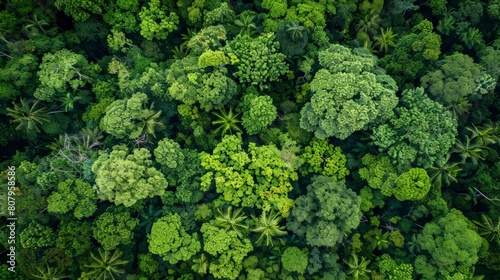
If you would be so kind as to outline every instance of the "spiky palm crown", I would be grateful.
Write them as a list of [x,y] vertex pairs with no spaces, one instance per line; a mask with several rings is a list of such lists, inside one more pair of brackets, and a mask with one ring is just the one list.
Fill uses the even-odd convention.
[[37,106],[40,100],[37,100],[30,106],[32,102],[22,98],[20,100],[20,105],[13,103],[14,108],[7,108],[8,113],[6,114],[14,119],[9,122],[14,123],[18,123],[17,130],[24,129],[28,132],[34,132],[32,131],[40,132],[38,125],[42,125],[44,123],[49,121],[46,108],[41,108],[37,109]]
[[217,209],[218,214],[216,216],[214,224],[219,227],[232,230],[236,232],[239,237],[243,237],[245,232],[248,228],[245,222],[247,218],[244,213],[242,208],[238,208],[233,212],[232,206],[229,206],[224,213],[221,209]]
[[238,132],[242,133],[243,132],[239,126],[238,124],[242,122],[238,119],[238,117],[240,113],[236,114],[233,113],[232,108],[229,108],[229,111],[227,112],[223,110],[220,110],[220,113],[213,113],[218,119],[212,122],[212,124],[220,126],[215,130],[215,134],[221,131],[221,135],[225,135],[227,133],[233,134],[234,132]]
[[273,245],[273,241],[272,238],[276,236],[282,236],[287,234],[284,226],[280,226],[279,224],[283,217],[279,215],[279,212],[273,213],[275,211],[271,210],[270,213],[264,210],[258,218],[252,217],[254,221],[254,225],[251,232],[255,232],[259,233],[259,237],[256,243],[261,245],[265,241],[266,246]]
[[30,273],[32,277],[36,279],[53,280],[57,280],[62,279],[69,278],[69,276],[63,274],[63,271],[61,271],[57,268],[51,267],[49,267],[49,265],[45,263],[43,266],[36,266],[35,268],[36,272]]
[[118,249],[113,252],[99,248],[96,256],[91,251],[91,264],[84,266],[91,271],[82,273],[83,279],[91,279],[98,280],[111,279],[115,280],[117,275],[123,275],[125,271],[122,266],[129,262],[119,258],[124,254]]

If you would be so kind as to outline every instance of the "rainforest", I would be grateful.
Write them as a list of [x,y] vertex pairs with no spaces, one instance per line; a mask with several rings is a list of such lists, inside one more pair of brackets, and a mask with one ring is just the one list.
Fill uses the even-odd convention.
[[0,279],[49,279],[184,280],[207,279],[254,280],[413,280],[500,279],[500,0],[10,0],[0,1],[0,270]]

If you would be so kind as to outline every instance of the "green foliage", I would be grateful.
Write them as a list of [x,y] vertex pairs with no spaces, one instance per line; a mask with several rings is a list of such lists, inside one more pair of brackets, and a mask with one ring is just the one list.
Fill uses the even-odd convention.
[[106,2],[102,0],[83,0],[79,1],[65,0],[56,0],[54,4],[58,9],[63,11],[67,15],[72,17],[76,21],[85,21],[89,19],[92,14],[101,14],[105,8]]
[[425,20],[414,26],[411,33],[400,38],[395,46],[393,53],[387,55],[381,59],[380,64],[397,82],[401,88],[406,82],[412,82],[418,77],[424,73],[426,66],[429,62],[436,61],[441,53],[441,37],[432,31],[433,27],[431,22]]
[[[483,91],[478,80],[481,77],[488,74],[484,73],[478,65],[467,55],[456,53],[437,62],[438,69],[425,75],[421,79],[422,86],[427,89],[431,97],[448,108],[462,98],[469,99],[474,101],[480,99],[482,95],[488,92],[488,90]],[[495,82],[487,87],[491,90],[496,86]]]
[[124,99],[116,100],[107,107],[106,114],[102,119],[100,123],[100,128],[105,131],[120,139],[124,139],[127,135],[131,139],[136,139],[147,133],[154,136],[156,130],[164,125],[158,120],[162,111],[154,111],[152,104],[149,109],[145,106],[148,102],[148,96],[140,92],[136,92],[128,99]]
[[165,138],[158,142],[158,147],[154,150],[154,154],[157,162],[170,168],[175,169],[179,165],[183,165],[185,157],[179,144],[173,140]]
[[431,186],[430,179],[425,170],[421,168],[411,168],[411,169],[401,174],[397,179],[395,183],[395,187],[393,191],[394,196],[400,201],[411,200],[421,200],[426,196],[429,191]]
[[202,225],[200,230],[203,235],[204,246],[203,247],[204,251],[213,256],[213,258],[209,266],[210,273],[216,278],[221,278],[236,279],[239,275],[242,268],[243,259],[254,249],[249,239],[240,239],[235,231],[230,231],[206,223]]
[[201,249],[201,245],[197,234],[189,235],[184,229],[181,223],[181,217],[176,213],[172,214],[169,214],[161,218],[153,224],[151,232],[148,236],[149,250],[151,253],[159,255],[166,261],[172,264],[176,264],[180,261],[187,261]]
[[266,33],[252,39],[249,35],[239,35],[233,40],[229,44],[227,51],[229,55],[234,54],[239,61],[235,63],[237,70],[234,74],[240,81],[240,82],[255,86],[259,86],[259,88],[263,89],[268,87],[266,83],[279,80],[280,76],[286,73],[288,69],[284,54],[278,53],[279,43],[275,42],[273,33]]
[[307,249],[300,249],[294,246],[286,248],[281,256],[281,260],[283,267],[286,271],[293,272],[297,272],[300,274],[304,274],[306,270],[308,263],[308,254]]
[[67,180],[58,184],[57,191],[53,192],[47,199],[47,211],[51,213],[64,214],[72,210],[73,210],[73,215],[78,219],[92,216],[97,208],[95,202],[97,199],[95,192],[91,185],[80,179],[75,180]]
[[107,250],[103,250],[102,248],[98,248],[98,254],[91,253],[91,260],[90,264],[84,265],[89,272],[82,272],[81,278],[86,280],[87,279],[115,279],[115,277],[122,275],[125,273],[123,266],[129,262],[121,259],[123,252],[118,249],[112,252]]
[[84,56],[65,49],[53,53],[46,53],[43,57],[40,65],[40,69],[37,73],[40,81],[40,85],[33,95],[38,99],[46,101],[52,101],[62,94],[71,89],[76,90],[84,86],[91,78],[96,68],[90,65]]
[[[167,92],[170,97],[183,103],[188,105],[192,105],[198,102],[203,110],[210,111],[213,109],[220,109],[237,94],[237,88],[236,84],[227,74],[227,69],[221,66],[212,70],[207,60],[203,62],[202,57],[208,52],[224,54],[219,51],[207,51],[202,54],[199,59],[192,57],[187,57],[174,63],[166,73],[166,81],[168,88]],[[213,60],[209,63],[215,63]],[[203,67],[198,66],[201,63]]]
[[75,257],[80,255],[87,251],[91,249],[91,242],[90,238],[91,234],[91,226],[86,222],[80,222],[69,220],[63,220],[61,224],[57,233],[56,243],[57,247],[63,250],[68,256]]
[[21,246],[26,249],[28,248],[45,247],[49,247],[55,244],[55,238],[52,227],[47,226],[43,225],[37,222],[31,222],[26,228],[21,231],[19,235]]
[[444,216],[436,219],[426,224],[421,234],[418,235],[417,239],[422,249],[427,250],[439,267],[445,267],[453,272],[458,266],[471,267],[478,261],[478,253],[482,245],[482,239],[474,229],[471,222],[467,220],[459,210],[452,209]]
[[500,220],[499,218],[496,224],[487,216],[483,214],[482,216],[481,214],[481,222],[475,221],[474,222],[477,226],[479,235],[483,236],[488,242],[496,242],[499,246],[500,244]]
[[20,105],[13,103],[13,108],[7,108],[7,116],[12,117],[11,123],[17,123],[16,130],[25,130],[28,134],[37,132],[41,132],[38,126],[43,124],[49,121],[47,113],[47,108],[43,107],[38,109],[37,107],[39,100],[34,101],[36,102],[27,101],[21,97],[20,101]]
[[246,94],[243,98],[242,102],[240,104],[242,112],[243,110],[242,120],[242,124],[245,129],[249,135],[253,135],[258,133],[271,124],[275,120],[277,115],[277,111],[276,107],[272,103],[272,98],[266,95],[258,96],[254,94]]
[[238,124],[242,122],[237,118],[240,113],[236,114],[234,114],[231,107],[230,107],[228,112],[224,110],[221,110],[220,113],[212,113],[218,118],[214,121],[211,123],[215,125],[219,125],[216,130],[215,128],[215,133],[221,132],[221,135],[225,135],[228,131],[230,135],[236,132],[243,132],[239,126]]
[[159,40],[166,39],[168,34],[174,31],[179,23],[179,18],[174,12],[170,12],[167,16],[166,7],[162,5],[160,0],[152,0],[148,3],[149,7],[147,9],[144,5],[139,13],[140,22],[140,34],[148,40],[158,39]]
[[217,209],[218,214],[217,214],[213,223],[216,226],[236,232],[241,239],[248,229],[248,225],[244,221],[248,218],[243,211],[243,208],[239,208],[232,213],[232,206],[228,206],[226,211],[224,213],[219,209]]
[[349,171],[346,166],[347,162],[347,159],[340,148],[328,143],[325,139],[321,140],[314,138],[309,144],[309,145],[305,147],[301,156],[304,161],[304,165],[300,169],[302,175],[307,175],[313,173],[332,177],[339,181],[344,180],[347,175],[349,175]]
[[362,179],[366,180],[369,186],[374,189],[380,189],[381,193],[386,196],[390,196],[393,194],[393,190],[396,184],[396,180],[398,179],[398,174],[395,167],[391,162],[390,158],[381,155],[375,156],[367,154],[362,158],[362,162],[365,167],[359,169],[359,174]]
[[343,237],[358,226],[360,222],[361,214],[360,205],[362,199],[351,190],[346,188],[345,184],[330,177],[322,176],[317,176],[312,179],[312,183],[307,188],[307,195],[301,196],[295,200],[296,206],[292,211],[288,219],[287,228],[296,234],[305,238],[308,245],[313,246],[322,246],[333,247],[342,241]]
[[106,250],[112,250],[122,244],[126,245],[131,243],[133,238],[133,231],[139,222],[137,218],[131,217],[130,212],[122,208],[112,208],[115,206],[108,207],[107,211],[98,216],[95,220],[93,228],[93,236],[102,246]]
[[310,84],[313,95],[310,102],[305,105],[301,111],[301,127],[309,131],[314,131],[316,137],[322,139],[333,136],[343,140],[354,132],[368,128],[371,124],[385,120],[391,117],[393,108],[397,105],[397,98],[394,93],[397,89],[395,82],[388,76],[384,74],[376,74],[384,71],[376,66],[376,58],[360,49],[353,52],[349,49],[340,45],[332,45],[327,50],[319,52],[319,61],[323,69],[319,70]]
[[275,204],[280,213],[284,216],[288,216],[288,212],[293,206],[293,202],[287,195],[292,189],[291,182],[297,179],[298,175],[294,170],[289,168],[285,161],[280,156],[280,151],[274,144],[258,146],[254,143],[249,143],[247,151],[243,150],[241,136],[226,135],[213,151],[212,155],[202,152],[200,156],[202,165],[208,172],[202,176],[201,188],[207,191],[214,180],[217,193],[223,194],[218,199],[221,205],[227,203],[240,207],[255,207],[261,209],[270,209],[271,204]]
[[282,219],[279,213],[274,213],[273,208],[268,214],[265,209],[258,218],[252,216],[254,223],[251,231],[259,233],[259,238],[257,239],[256,244],[259,245],[263,243],[264,239],[266,240],[266,246],[273,245],[272,237],[287,235],[288,232],[284,231],[285,227],[279,225]]
[[280,47],[280,51],[288,57],[291,57],[295,55],[301,54],[303,50],[307,44],[308,40],[308,36],[307,31],[304,26],[300,25],[299,21],[285,21],[280,23],[279,22],[276,32],[276,39],[279,43]]
[[123,204],[127,207],[134,205],[138,200],[150,197],[162,195],[167,187],[167,182],[163,175],[152,166],[151,153],[145,148],[135,149],[132,154],[128,154],[128,150],[126,146],[122,145],[113,146],[113,150],[110,154],[106,153],[102,153],[92,166],[92,170],[96,175],[96,182],[98,189],[98,197],[113,202],[117,205]]
[[415,162],[419,165],[425,168],[429,167],[435,161],[442,160],[455,141],[455,137],[457,134],[457,122],[450,112],[445,109],[442,105],[429,99],[425,94],[423,88],[417,88],[403,91],[400,105],[395,110],[395,116],[386,123],[375,128],[371,137],[381,152],[386,152],[394,161],[403,166],[407,166]]

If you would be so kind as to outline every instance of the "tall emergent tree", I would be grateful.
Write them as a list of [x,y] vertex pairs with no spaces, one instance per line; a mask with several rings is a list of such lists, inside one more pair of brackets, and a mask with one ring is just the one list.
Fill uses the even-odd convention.
[[337,181],[333,178],[324,176],[318,176],[313,178],[312,183],[307,188],[307,195],[301,196],[295,200],[296,206],[292,211],[288,219],[287,228],[296,234],[305,238],[308,245],[313,246],[320,246],[335,247],[343,238],[344,234],[347,234],[359,225],[362,214],[360,209],[361,199],[356,193],[351,190],[346,188],[345,183]]
[[398,103],[395,93],[397,89],[395,81],[377,66],[377,59],[364,49],[357,49],[353,51],[341,45],[333,45],[319,53],[319,63],[323,68],[317,72],[310,85],[313,95],[310,100],[301,111],[301,127],[309,131],[314,131],[316,137],[322,139],[333,136],[340,139],[345,139],[356,131],[366,129],[374,123],[389,119],[393,114],[392,110]]
[[98,159],[93,163],[92,170],[96,175],[95,181],[97,186],[98,196],[102,199],[111,201],[118,205],[122,204],[129,207],[135,204],[138,200],[155,196],[162,195],[167,187],[167,182],[163,174],[157,170],[152,166],[151,153],[146,149],[142,148],[134,150],[130,155],[128,149],[125,145],[118,145],[113,147],[113,151],[110,154],[102,152]]

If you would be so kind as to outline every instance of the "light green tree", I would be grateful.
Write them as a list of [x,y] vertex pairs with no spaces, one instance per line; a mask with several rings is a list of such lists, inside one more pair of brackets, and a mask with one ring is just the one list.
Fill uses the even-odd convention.
[[397,179],[395,183],[395,187],[393,191],[394,195],[397,199],[401,201],[410,200],[420,200],[424,198],[430,190],[431,184],[430,179],[427,173],[424,169],[420,168],[411,168],[411,169],[401,174]]
[[286,271],[293,272],[297,272],[300,274],[304,274],[306,270],[308,263],[308,253],[307,249],[300,249],[294,246],[285,249],[281,256],[281,260],[283,267]]
[[365,129],[374,123],[389,119],[393,114],[392,110],[397,104],[397,98],[395,94],[397,87],[395,81],[387,75],[383,74],[383,70],[376,66],[377,59],[363,49],[357,49],[353,51],[341,45],[331,45],[328,49],[319,53],[319,62],[323,68],[318,71],[310,84],[313,95],[310,102],[306,103],[301,112],[300,126],[309,131],[314,131],[316,137],[322,139],[333,136],[343,140],[354,132]]
[[176,264],[180,261],[187,261],[201,249],[201,245],[197,234],[189,235],[184,229],[181,223],[181,217],[176,213],[172,214],[169,214],[161,218],[154,223],[150,234],[148,235],[149,251],[160,256],[166,261],[172,264]]
[[151,153],[146,149],[142,148],[134,150],[132,154],[129,154],[128,149],[125,145],[113,146],[113,150],[110,154],[102,152],[98,159],[93,163],[92,170],[96,175],[95,183],[96,182],[99,198],[113,202],[117,205],[123,204],[128,207],[134,205],[138,200],[150,197],[162,195],[167,187],[167,182],[163,174],[161,173],[152,166]]
[[111,206],[107,208],[107,210],[95,219],[92,231],[93,232],[93,236],[102,246],[106,250],[112,250],[121,245],[126,245],[131,243],[133,239],[133,231],[139,223],[139,219],[131,217],[130,212],[123,206],[119,207]]
[[74,216],[78,219],[89,217],[97,210],[97,206],[95,204],[97,197],[94,190],[90,184],[80,179],[74,180],[67,180],[58,184],[57,190],[50,195],[47,199],[47,211],[50,213],[64,214],[72,211]]
[[240,108],[243,112],[242,119],[242,124],[245,129],[249,135],[253,135],[258,133],[271,124],[275,120],[277,115],[277,111],[276,107],[272,103],[272,98],[266,95],[258,96],[254,94],[246,94],[240,104]]
[[148,4],[149,7],[147,9],[144,5],[139,13],[140,23],[140,34],[148,40],[158,39],[159,40],[166,39],[168,34],[174,31],[179,23],[179,17],[173,12],[168,13],[164,10],[168,10],[166,6],[164,6],[160,0],[151,0]]

